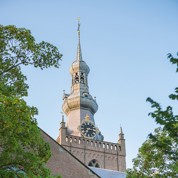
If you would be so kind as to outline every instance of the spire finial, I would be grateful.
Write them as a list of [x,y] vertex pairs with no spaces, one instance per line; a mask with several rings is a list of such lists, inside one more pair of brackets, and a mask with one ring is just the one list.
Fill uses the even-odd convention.
[[78,28],[77,30],[78,34],[78,39],[80,44],[80,17],[77,18],[78,24]]
[[120,124],[120,134],[123,134],[122,126]]
[[63,112],[60,112],[62,116],[62,122],[64,122],[64,116]]
[[78,22],[78,30],[77,30],[79,33],[80,29],[80,17],[77,18]]
[[77,55],[77,59],[78,61],[82,61],[81,47],[80,44],[80,24],[81,26],[80,21],[80,17],[77,18],[78,22],[78,30],[77,28],[78,36],[78,42]]
[[119,140],[124,139],[124,135],[121,125],[120,126],[120,131],[119,136]]

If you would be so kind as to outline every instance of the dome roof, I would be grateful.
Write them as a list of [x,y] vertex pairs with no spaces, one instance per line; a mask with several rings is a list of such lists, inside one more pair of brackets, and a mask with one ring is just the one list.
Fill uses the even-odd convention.
[[70,68],[70,72],[71,76],[72,74],[80,71],[86,73],[88,76],[88,74],[90,71],[89,67],[88,66],[85,61],[82,60],[78,61],[80,60],[75,60],[72,64]]
[[81,108],[85,108],[90,110],[93,114],[97,112],[98,108],[98,106],[96,102],[89,93],[88,95],[81,95],[83,96],[77,95],[69,95],[68,97],[64,98],[64,102],[62,106],[63,111],[67,116],[68,114],[71,110],[73,110]]

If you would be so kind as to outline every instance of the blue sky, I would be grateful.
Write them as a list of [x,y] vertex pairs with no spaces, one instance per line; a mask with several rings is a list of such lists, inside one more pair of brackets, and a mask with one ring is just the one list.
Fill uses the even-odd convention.
[[[44,40],[49,42],[57,46],[63,55],[60,69],[50,69],[42,71],[28,67],[22,69],[27,76],[30,88],[27,100],[28,104],[38,107],[39,111],[37,118],[40,127],[54,138],[57,138],[61,115],[62,95],[64,88],[67,93],[70,93],[71,79],[69,72],[69,67],[76,57],[77,43],[77,17],[80,16],[81,20],[81,42],[83,58],[90,67],[89,80],[90,93],[95,96],[100,109],[95,115],[95,121],[107,141],[117,142],[120,126],[121,125],[125,134],[127,154],[127,168],[132,166],[131,160],[137,155],[138,149],[145,140],[148,134],[154,130],[157,126],[152,118],[148,118],[148,114],[151,110],[149,103],[146,103],[146,98],[151,97],[160,103],[164,107],[168,105],[176,106],[176,102],[169,101],[167,96],[172,92],[177,85],[177,80],[175,70],[175,66],[172,66],[167,59],[167,53],[171,53],[175,55],[178,51],[178,1],[174,0],[137,0],[133,1],[129,0],[96,0],[85,1],[79,0],[29,0],[0,0],[0,23],[3,25],[13,25],[30,29],[37,42]],[[178,113],[177,107],[174,113]]]

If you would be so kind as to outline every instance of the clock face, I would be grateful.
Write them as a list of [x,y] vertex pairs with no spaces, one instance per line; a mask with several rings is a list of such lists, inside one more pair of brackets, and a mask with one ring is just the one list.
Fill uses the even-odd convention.
[[84,137],[93,138],[94,137],[96,133],[96,129],[93,123],[89,122],[84,122],[80,127],[81,133]]

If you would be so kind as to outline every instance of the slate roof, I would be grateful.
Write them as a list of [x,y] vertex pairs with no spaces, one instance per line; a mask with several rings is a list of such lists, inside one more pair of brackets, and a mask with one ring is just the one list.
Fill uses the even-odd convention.
[[126,178],[126,173],[121,172],[112,170],[98,168],[92,167],[89,168],[92,170],[102,178]]

